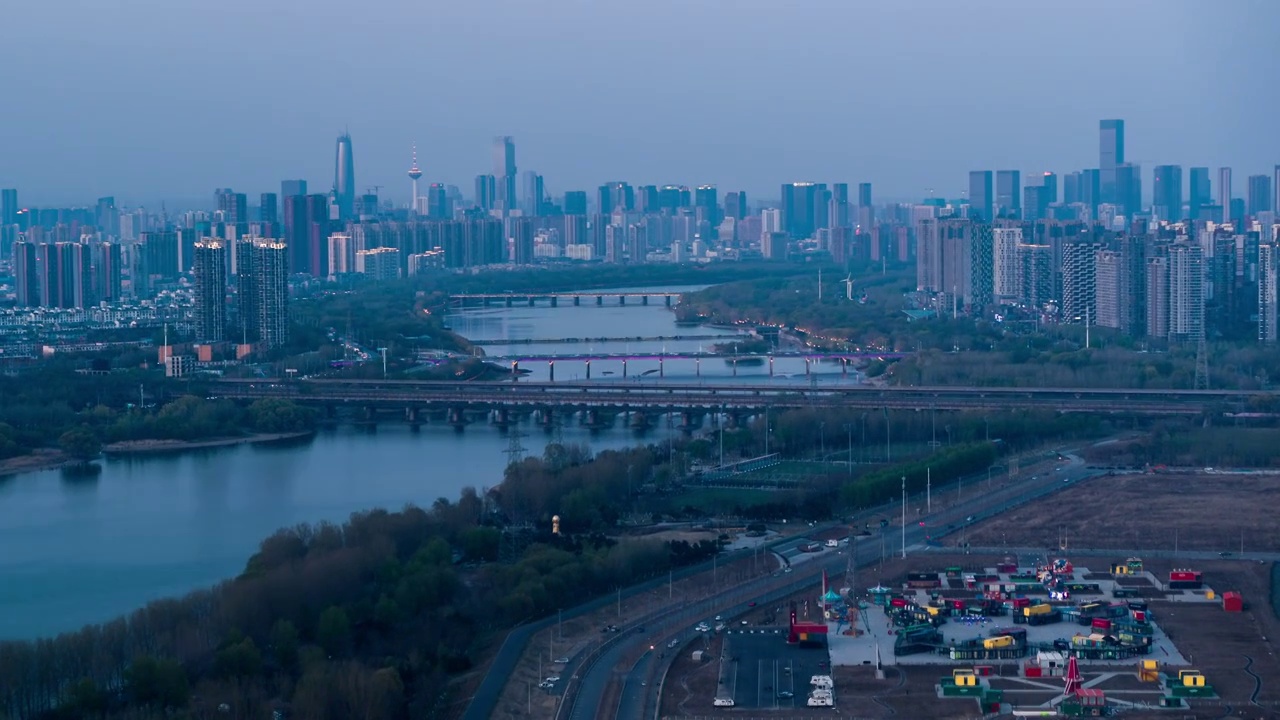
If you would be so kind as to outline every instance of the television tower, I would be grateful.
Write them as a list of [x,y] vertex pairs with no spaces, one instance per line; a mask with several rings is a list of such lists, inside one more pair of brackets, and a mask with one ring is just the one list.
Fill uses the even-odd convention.
[[410,208],[411,214],[416,214],[417,210],[417,201],[419,196],[418,189],[418,181],[423,174],[417,163],[416,152],[416,143],[412,150],[412,162],[408,174],[412,181],[412,189],[411,204]]

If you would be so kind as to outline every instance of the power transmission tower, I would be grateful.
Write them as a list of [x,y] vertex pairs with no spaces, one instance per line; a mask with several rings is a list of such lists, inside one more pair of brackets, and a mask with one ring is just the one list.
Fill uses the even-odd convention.
[[1209,383],[1208,362],[1205,338],[1201,337],[1198,342],[1195,364],[1195,372],[1194,389],[1208,389]]
[[526,449],[520,442],[522,435],[518,424],[513,423],[509,428],[508,435],[509,439],[507,448],[504,452],[508,457],[508,465],[519,464],[524,458]]

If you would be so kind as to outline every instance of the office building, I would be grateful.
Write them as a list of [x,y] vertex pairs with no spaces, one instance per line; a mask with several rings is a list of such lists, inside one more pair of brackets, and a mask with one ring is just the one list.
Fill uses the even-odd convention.
[[1080,202],[1081,194],[1081,185],[1083,177],[1081,172],[1076,171],[1065,174],[1062,178],[1063,204],[1068,206]]
[[520,205],[522,213],[527,216],[538,216],[543,215],[544,195],[544,181],[541,175],[533,171],[524,171],[523,176],[523,193]]
[[243,193],[236,193],[231,188],[215,190],[215,195],[217,218],[222,222],[231,225],[249,222],[247,206],[247,196]]
[[993,171],[970,171],[969,176],[969,195],[970,217],[979,222],[989,222],[994,219],[993,208]]
[[260,343],[268,349],[284,345],[288,337],[288,283],[289,255],[287,245],[275,239],[251,236],[239,239],[237,252],[241,266],[237,275],[237,299],[240,333],[239,341],[245,343]]
[[1191,167],[1190,172],[1190,180],[1188,210],[1187,217],[1193,221],[1208,220],[1204,215],[1204,208],[1213,204],[1209,167]]
[[1123,163],[1115,169],[1115,201],[1124,217],[1131,220],[1142,208],[1141,171],[1139,166],[1129,163]]
[[497,180],[493,174],[482,174],[476,176],[474,185],[475,189],[474,205],[486,213],[490,212],[496,207],[497,185]]
[[440,183],[433,183],[428,186],[425,194],[426,206],[426,216],[432,219],[444,220],[451,219],[453,215],[453,207],[448,195],[446,186]]
[[1086,169],[1081,171],[1081,178],[1079,182],[1079,202],[1088,208],[1091,218],[1096,218],[1098,207],[1101,203],[1101,173],[1099,169]]
[[336,139],[335,154],[335,171],[333,189],[334,198],[337,208],[337,219],[341,221],[348,221],[356,218],[355,207],[356,191],[352,140],[348,132],[344,132]]
[[815,213],[823,189],[819,184],[810,182],[782,184],[781,189],[781,206],[782,231],[787,233],[794,239],[809,239],[817,228]]
[[1117,169],[1125,163],[1124,121],[1119,119],[1100,120],[1099,129],[1100,133],[1099,162],[1102,202],[1121,204],[1117,194]]
[[566,191],[564,195],[563,204],[563,213],[567,216],[584,216],[588,214],[588,197],[586,191]]
[[1001,170],[996,172],[995,183],[995,204],[994,211],[998,216],[1020,218],[1022,205],[1021,174],[1019,170]]
[[723,209],[724,217],[739,220],[744,219],[748,215],[747,200],[747,194],[743,191],[734,191],[726,193],[724,200],[724,207]]
[[280,196],[283,198],[300,195],[307,195],[307,181],[299,179],[297,180],[285,180],[281,182],[281,189]]
[[1235,219],[1230,215],[1232,195],[1232,171],[1230,167],[1220,167],[1218,173],[1217,204],[1221,207],[1225,222],[1231,222]]
[[221,241],[211,238],[205,238],[194,244],[193,272],[194,280],[194,299],[193,320],[194,340],[199,343],[213,343],[223,341],[226,323],[226,278],[227,256],[226,247]]
[[0,225],[12,225],[18,223],[18,201],[17,190],[13,188],[0,189]]
[[259,221],[274,224],[279,222],[279,214],[278,195],[274,193],[262,193],[260,196],[259,209]]
[[1273,211],[1272,198],[1271,176],[1263,175],[1248,176],[1248,201],[1247,212],[1248,216],[1255,218],[1261,213]]
[[289,250],[291,272],[307,273],[317,277],[326,276],[328,267],[327,240],[330,233],[331,223],[329,217],[328,198],[320,194],[286,196],[284,203],[283,239]]
[[494,169],[493,174],[496,180],[497,188],[495,200],[495,208],[503,216],[509,215],[518,208],[516,191],[517,173],[514,142],[511,136],[498,136],[493,139],[493,157]]
[[1177,222],[1183,219],[1182,206],[1182,167],[1177,165],[1163,165],[1155,167],[1153,174],[1153,184],[1152,191],[1154,215],[1162,221]]
[[1272,208],[1273,212],[1280,214],[1280,165],[1276,165],[1274,169],[1274,174],[1272,184],[1273,190],[1275,194],[1273,199]]

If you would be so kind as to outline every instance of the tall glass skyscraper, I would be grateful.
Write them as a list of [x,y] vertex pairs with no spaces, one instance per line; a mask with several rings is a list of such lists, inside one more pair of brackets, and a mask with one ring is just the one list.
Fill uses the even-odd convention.
[[350,135],[345,132],[337,138],[335,165],[334,194],[338,210],[339,220],[346,220],[355,217],[355,200],[356,196],[352,144]]
[[1181,190],[1182,186],[1182,168],[1178,165],[1162,165],[1155,167],[1153,174],[1153,206],[1158,217],[1162,220],[1176,222],[1183,219]]
[[1190,187],[1188,215],[1192,221],[1206,219],[1201,217],[1203,207],[1212,204],[1210,175],[1208,167],[1191,167],[1190,172]]
[[1116,195],[1116,169],[1125,163],[1124,121],[1119,119],[1100,120],[1100,150],[1099,161],[1101,176],[1101,184],[1102,198],[1104,202],[1117,203],[1123,202]]
[[515,159],[515,150],[513,138],[509,136],[497,136],[493,140],[494,174],[497,182],[497,193],[495,205],[504,216],[517,209],[516,194],[516,177],[517,169]]

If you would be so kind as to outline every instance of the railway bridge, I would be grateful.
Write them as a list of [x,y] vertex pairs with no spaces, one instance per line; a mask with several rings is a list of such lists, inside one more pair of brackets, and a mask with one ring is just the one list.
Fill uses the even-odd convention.
[[513,413],[534,413],[548,423],[554,414],[581,413],[589,419],[604,413],[623,413],[642,417],[682,412],[690,425],[705,415],[743,417],[778,408],[831,408],[894,411],[917,410],[990,411],[1039,409],[1076,413],[1100,413],[1127,416],[1163,416],[1276,417],[1270,410],[1280,393],[1230,390],[1163,390],[1072,388],[911,387],[829,386],[774,384],[698,384],[643,381],[617,382],[448,382],[383,380],[253,380],[217,380],[209,390],[212,396],[239,399],[283,398],[331,410],[342,406],[362,409],[371,416],[381,410],[403,410],[408,419],[417,420],[421,413],[444,413],[450,423],[465,424],[468,416],[487,412],[499,426],[509,421]]

